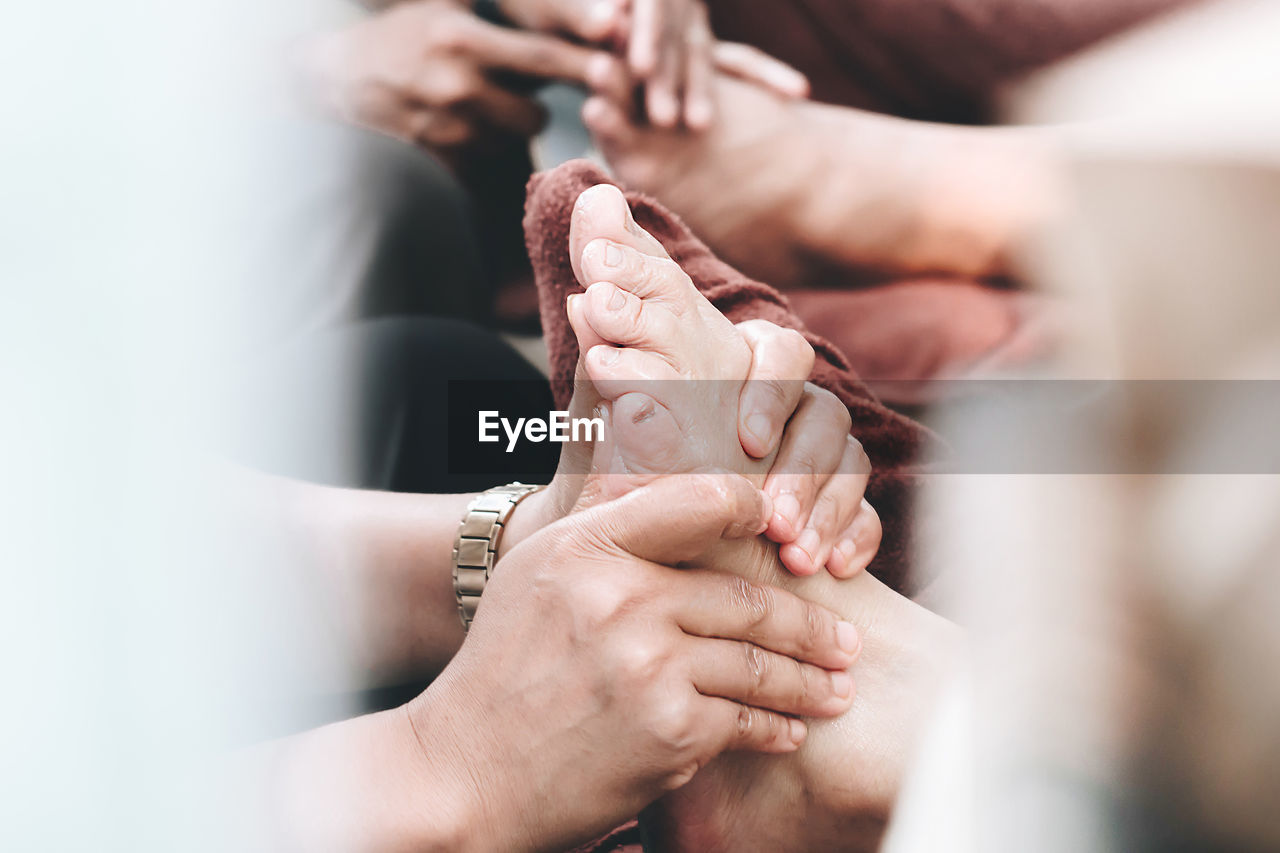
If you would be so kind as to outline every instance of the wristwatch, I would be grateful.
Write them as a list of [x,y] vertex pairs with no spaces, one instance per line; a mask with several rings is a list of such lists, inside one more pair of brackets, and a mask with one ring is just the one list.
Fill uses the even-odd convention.
[[460,524],[452,555],[453,578],[456,597],[464,630],[468,630],[478,608],[481,596],[492,572],[506,522],[519,503],[544,487],[516,482],[508,485],[489,489],[478,496],[470,503]]

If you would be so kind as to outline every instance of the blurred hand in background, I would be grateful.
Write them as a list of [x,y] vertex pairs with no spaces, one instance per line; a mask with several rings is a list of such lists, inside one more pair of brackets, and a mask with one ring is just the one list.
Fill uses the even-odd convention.
[[308,100],[340,118],[431,149],[452,164],[471,151],[490,149],[504,140],[534,136],[546,122],[546,111],[532,96],[535,80],[557,80],[596,88],[620,97],[626,79],[621,62],[606,51],[589,48],[550,34],[518,31],[488,23],[456,0],[417,0],[393,6],[349,27],[317,37],[304,47],[301,58],[303,82]]

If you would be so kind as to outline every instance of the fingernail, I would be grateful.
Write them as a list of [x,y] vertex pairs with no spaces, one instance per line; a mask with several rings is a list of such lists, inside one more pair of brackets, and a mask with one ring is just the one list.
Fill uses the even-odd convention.
[[614,269],[620,268],[623,263],[623,253],[620,247],[612,243],[607,243],[604,252],[604,266]]
[[837,550],[839,550],[844,558],[847,565],[852,563],[853,558],[856,553],[856,543],[851,539],[846,538],[837,545]]
[[625,294],[620,288],[614,287],[607,304],[607,308],[611,311],[617,311],[623,308],[626,303]]
[[762,414],[753,414],[746,419],[746,429],[761,445],[767,448],[772,434],[772,427],[770,419],[766,416]]
[[577,298],[579,294],[569,294],[566,299],[566,314],[572,314],[572,307],[576,298]]
[[853,654],[858,650],[859,644],[859,639],[857,629],[850,623],[842,621],[836,625],[836,635],[837,643],[842,650],[848,654]]
[[601,346],[596,348],[597,352],[596,357],[599,363],[605,366],[612,366],[618,361],[620,354],[620,350],[613,347]]
[[775,503],[775,513],[783,519],[790,527],[793,533],[798,523],[798,518],[800,510],[800,506],[797,498],[793,494],[787,493],[779,497]]
[[797,719],[791,719],[789,722],[789,733],[792,743],[799,745],[803,742],[807,733],[807,727],[803,722]]
[[853,679],[845,672],[841,671],[837,671],[830,674],[832,689],[835,695],[842,699],[846,700],[852,695],[853,687]]
[[821,542],[819,535],[811,528],[806,528],[797,539],[794,544],[806,553],[812,560],[816,558]]

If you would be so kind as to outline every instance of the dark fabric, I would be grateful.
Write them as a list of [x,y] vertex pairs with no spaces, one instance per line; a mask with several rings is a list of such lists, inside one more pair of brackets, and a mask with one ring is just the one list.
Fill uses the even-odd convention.
[[[449,417],[450,381],[502,385],[501,410],[512,417],[545,417],[553,407],[549,386],[538,371],[495,334],[463,322],[426,317],[374,319],[308,336],[260,360],[251,383],[253,422],[246,424],[242,461],[262,471],[328,485],[416,493],[458,493],[478,491],[512,480],[511,475],[459,472],[450,463]],[[554,472],[558,445],[522,443],[508,458],[513,473]]]
[[923,120],[976,123],[990,120],[990,100],[1002,84],[1067,56],[1099,40],[1152,17],[1196,0],[936,0],[932,2],[889,0],[707,0],[714,30],[719,38],[753,44],[809,75],[815,99]]
[[[866,494],[881,516],[885,531],[883,544],[870,570],[896,590],[911,595],[919,581],[908,574],[908,539],[911,526],[911,496],[915,462],[931,436],[927,428],[883,406],[858,378],[843,355],[832,344],[808,330],[777,291],[752,280],[720,261],[679,219],[650,198],[634,193],[626,194],[638,223],[659,239],[712,304],[734,322],[760,318],[802,332],[817,351],[817,359],[811,380],[836,394],[847,405],[853,420],[853,434],[862,442],[875,468]],[[577,343],[563,311],[568,294],[582,290],[573,275],[567,248],[571,214],[578,195],[589,186],[612,181],[596,166],[586,161],[574,161],[534,177],[530,183],[525,222],[525,234],[540,296],[541,313],[551,367],[552,388],[561,407],[567,406],[578,356]]]

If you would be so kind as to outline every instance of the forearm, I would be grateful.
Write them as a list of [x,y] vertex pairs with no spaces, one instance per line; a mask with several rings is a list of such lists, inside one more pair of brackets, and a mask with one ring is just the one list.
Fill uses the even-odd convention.
[[241,753],[232,793],[259,817],[246,822],[245,849],[344,853],[392,851],[466,850],[462,842],[471,837],[469,811],[475,808],[453,770],[461,757],[448,742],[433,753],[420,742],[404,708],[340,722]]
[[[369,684],[387,683],[436,673],[454,656],[464,637],[453,588],[451,554],[459,523],[474,494],[420,495],[340,489],[249,473],[261,504],[255,511],[258,523],[265,523],[284,539],[285,550],[304,584],[317,585],[330,615],[329,624],[336,626]],[[523,502],[512,516],[501,553],[542,525],[540,494]]]

